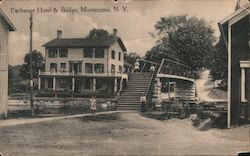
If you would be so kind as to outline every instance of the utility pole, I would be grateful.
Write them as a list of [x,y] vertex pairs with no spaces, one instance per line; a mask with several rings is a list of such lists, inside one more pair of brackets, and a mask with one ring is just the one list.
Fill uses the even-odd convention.
[[31,12],[30,19],[30,55],[29,59],[30,65],[30,96],[31,112],[31,116],[34,117],[34,113],[33,98],[33,68],[32,53],[32,32],[33,26],[32,28],[33,24],[33,16]]

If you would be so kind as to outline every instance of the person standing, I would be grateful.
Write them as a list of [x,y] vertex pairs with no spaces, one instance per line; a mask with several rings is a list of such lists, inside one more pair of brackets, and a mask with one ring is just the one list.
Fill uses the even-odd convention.
[[91,114],[94,115],[95,115],[96,109],[96,97],[93,95],[90,99],[90,106]]
[[136,61],[134,65],[134,72],[139,72],[139,59],[136,59]]
[[154,73],[155,71],[155,67],[152,63],[150,67],[150,72]]
[[142,93],[140,99],[141,107],[141,111],[144,112],[145,112],[146,106],[146,101],[147,103],[146,97],[144,93]]

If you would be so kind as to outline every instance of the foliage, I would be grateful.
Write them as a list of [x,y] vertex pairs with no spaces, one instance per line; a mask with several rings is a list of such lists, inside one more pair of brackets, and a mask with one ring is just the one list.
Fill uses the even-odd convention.
[[132,64],[134,64],[136,60],[136,59],[140,59],[140,57],[136,52],[132,52],[127,54],[126,52],[124,55],[124,60],[129,63]]
[[30,89],[30,85],[28,81],[23,81],[19,82],[13,85],[9,86],[9,91],[8,89],[9,93],[28,93]]
[[226,81],[227,77],[227,50],[224,42],[222,37],[220,37],[218,42],[216,43],[214,52],[211,54],[209,60],[210,60],[208,64],[208,68],[210,71],[211,77],[212,75],[213,80],[221,80]]
[[[33,51],[32,52],[32,58],[33,72],[33,76],[34,78],[38,78],[38,73],[39,69],[43,69],[44,67],[44,58],[41,52],[40,52],[36,50],[35,50]],[[29,79],[30,77],[30,53],[27,53],[24,58],[24,63],[21,68],[20,71],[20,76],[25,79]]]
[[148,51],[145,58],[159,63],[162,58],[167,58],[179,61],[191,67],[196,70],[207,66],[208,57],[213,50],[213,44],[215,40],[213,35],[214,33],[213,29],[206,23],[204,19],[199,19],[196,17],[189,17],[187,15],[183,15],[179,16],[173,16],[163,17],[155,24],[155,28],[158,33],[159,40],[157,41],[157,45],[153,47],[150,51]]
[[9,65],[8,66],[8,78],[9,80],[13,78],[14,75],[13,70],[13,66]]
[[97,29],[95,28],[91,30],[88,35],[87,38],[91,38],[94,39],[99,38],[103,38],[113,36],[110,34],[109,33],[107,30],[101,29]]

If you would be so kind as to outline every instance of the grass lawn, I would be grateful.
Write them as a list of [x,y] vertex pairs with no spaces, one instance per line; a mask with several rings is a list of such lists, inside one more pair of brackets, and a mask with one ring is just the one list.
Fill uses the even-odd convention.
[[89,155],[127,155],[131,154],[150,155],[160,154],[167,155],[179,154],[194,155],[200,155],[202,154],[213,155],[224,154],[222,155],[235,154],[239,151],[244,151],[249,150],[249,125],[239,127],[228,130],[215,129],[204,132],[197,131],[194,127],[191,126],[191,122],[187,119],[183,120],[174,119],[165,121],[160,121],[143,117],[137,113],[116,113],[107,115],[100,115],[93,117],[85,117],[57,120],[32,124],[13,126],[0,127],[0,152],[5,156],[34,156]]

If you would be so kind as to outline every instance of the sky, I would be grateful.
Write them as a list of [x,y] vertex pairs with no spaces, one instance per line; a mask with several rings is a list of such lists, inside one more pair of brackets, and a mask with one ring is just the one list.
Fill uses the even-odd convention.
[[[236,0],[118,0],[118,2],[114,2],[114,0],[2,0],[0,7],[10,19],[17,29],[17,31],[10,33],[9,40],[9,64],[13,65],[22,64],[24,56],[29,50],[29,13],[17,13],[12,10],[18,10],[35,9],[33,17],[33,48],[44,53],[44,48],[42,45],[55,38],[57,30],[62,30],[63,34],[63,38],[81,38],[86,36],[92,28],[101,28],[112,32],[113,28],[118,29],[118,34],[122,39],[126,47],[128,52],[135,52],[142,56],[155,45],[157,38],[152,37],[151,33],[156,33],[154,27],[157,21],[162,17],[173,15],[178,15],[187,14],[190,16],[196,16],[199,18],[204,18],[215,31],[215,36],[219,36],[218,22],[233,12],[236,4]],[[111,10],[111,12],[81,12],[80,7],[94,8],[98,9],[102,8]],[[45,13],[37,12],[37,8],[45,8],[57,8],[57,13],[53,12]],[[69,8],[78,10],[78,13],[61,12],[61,7]],[[118,6],[120,11],[118,12],[113,11],[113,6]],[[122,11],[122,7],[126,7],[126,11]]]

